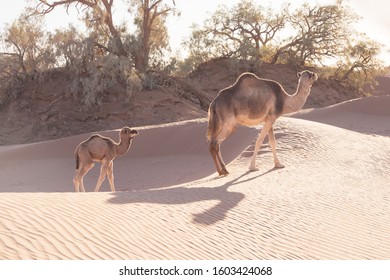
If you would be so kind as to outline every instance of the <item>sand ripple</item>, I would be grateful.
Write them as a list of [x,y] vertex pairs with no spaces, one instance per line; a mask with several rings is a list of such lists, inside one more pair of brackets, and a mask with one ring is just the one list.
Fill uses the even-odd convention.
[[[73,193],[71,183],[73,171],[72,154],[68,155],[80,138],[63,139],[61,152],[38,157],[46,152],[40,144],[4,148],[0,150],[0,165],[6,169],[1,176],[8,185],[4,186],[0,198],[0,259],[390,259],[390,138],[298,119],[284,118],[278,121],[275,130],[277,136],[279,157],[287,168],[274,170],[272,156],[268,146],[263,147],[258,157],[259,172],[247,172],[256,132],[252,129],[242,129],[223,150],[232,161],[228,167],[231,174],[225,177],[216,176],[204,142],[190,142],[191,134],[203,140],[206,122],[172,125],[168,127],[146,128],[144,141],[139,141],[137,150],[116,165],[116,175],[122,190],[115,193]],[[169,135],[177,135],[187,140],[182,143],[175,138],[171,146],[165,143],[164,151],[150,150],[143,143],[151,144],[153,140],[145,135],[155,138],[159,133],[169,140]],[[45,164],[55,165],[55,173],[48,172]],[[131,167],[138,163],[148,167],[137,166],[137,173],[131,173]],[[7,165],[4,154],[16,156]],[[18,176],[13,176],[10,167],[18,166]],[[47,190],[50,186],[56,191],[39,191],[40,183]],[[182,152],[174,154],[179,144],[188,146],[179,148]],[[16,185],[18,192],[8,192]],[[228,147],[234,147],[230,153]]]

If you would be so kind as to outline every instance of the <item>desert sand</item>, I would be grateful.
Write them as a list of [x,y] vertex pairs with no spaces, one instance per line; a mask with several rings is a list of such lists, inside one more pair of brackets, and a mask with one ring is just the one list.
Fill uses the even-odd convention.
[[[92,193],[99,173],[98,165],[87,174],[85,179],[86,193],[75,193],[72,181],[75,165],[74,148],[91,134],[80,135],[46,142],[0,147],[0,259],[75,259],[198,259],[202,260],[215,259],[390,259],[390,95],[350,101],[322,109],[304,110],[291,117],[280,118],[275,125],[279,158],[286,168],[273,170],[272,154],[267,144],[262,147],[258,157],[259,172],[247,172],[258,128],[240,128],[221,147],[230,172],[228,176],[218,177],[209,153],[205,136],[207,120],[202,119],[156,126],[137,127],[141,135],[135,138],[128,154],[114,161],[116,193],[110,193],[107,179],[103,184],[99,193]],[[118,131],[107,131],[100,133],[118,140]]]

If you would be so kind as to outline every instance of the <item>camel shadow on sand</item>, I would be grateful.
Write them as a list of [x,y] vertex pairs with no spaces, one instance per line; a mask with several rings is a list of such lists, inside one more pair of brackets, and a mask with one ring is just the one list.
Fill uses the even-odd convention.
[[[185,204],[204,201],[213,200],[219,201],[216,205],[199,213],[194,213],[192,221],[194,223],[207,225],[211,225],[225,219],[228,212],[234,208],[244,199],[245,195],[239,192],[229,191],[229,187],[236,185],[240,185],[244,186],[246,182],[254,180],[271,172],[277,169],[273,168],[265,172],[251,177],[254,173],[249,171],[240,176],[235,178],[216,187],[202,187],[211,181],[209,180],[200,181],[188,186],[181,186],[163,189],[151,189],[139,191],[133,191],[115,192],[107,202],[117,204],[139,203],[160,204]],[[217,177],[210,180],[221,180],[227,177]],[[200,184],[200,187],[195,186]]]

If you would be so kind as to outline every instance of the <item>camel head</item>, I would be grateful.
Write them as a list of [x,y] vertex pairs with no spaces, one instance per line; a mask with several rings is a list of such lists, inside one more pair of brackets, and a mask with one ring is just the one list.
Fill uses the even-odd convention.
[[120,134],[121,134],[121,138],[123,137],[132,139],[133,138],[139,134],[140,133],[136,130],[130,128],[126,126],[122,128]]
[[296,73],[300,81],[302,82],[309,83],[307,84],[311,85],[318,79],[318,75],[317,74],[313,72],[308,70],[305,70],[301,72]]

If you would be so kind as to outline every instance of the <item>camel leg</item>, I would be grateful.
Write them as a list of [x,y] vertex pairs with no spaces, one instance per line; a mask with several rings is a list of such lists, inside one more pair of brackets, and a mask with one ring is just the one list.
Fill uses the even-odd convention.
[[272,126],[273,125],[273,121],[270,120],[268,116],[263,127],[256,141],[255,148],[250,165],[249,170],[252,171],[258,171],[258,169],[256,166],[256,157],[263,143],[265,137]]
[[214,140],[210,145],[210,152],[214,161],[216,167],[219,174],[220,175],[225,175],[229,174],[229,173],[226,168],[226,166],[223,160],[220,149],[220,143],[216,140]]
[[275,166],[275,168],[284,168],[285,166],[279,162],[278,157],[277,159],[276,148],[276,142],[274,134],[273,126],[272,126],[269,131],[268,134],[270,146],[271,146],[273,154]]
[[104,180],[107,173],[107,170],[109,165],[109,161],[103,161],[101,166],[100,173],[96,186],[94,192],[98,192],[100,188],[100,187]]
[[228,138],[232,133],[234,130],[235,126],[224,126],[218,135],[215,139],[211,141],[210,148],[210,152],[212,156],[216,166],[219,175],[225,175],[229,174],[229,173],[226,168],[226,164],[225,164],[221,153],[220,146],[224,140]]
[[107,173],[107,175],[111,189],[112,192],[115,192],[114,182],[113,167],[113,161],[111,161],[108,166]]
[[217,140],[212,140],[209,147],[209,150],[215,164],[217,171],[221,176],[222,174],[222,166],[220,162],[218,152],[219,154],[220,149],[220,145]]
[[219,144],[218,149],[217,153],[218,157],[218,158],[221,164],[222,170],[221,172],[223,173],[220,175],[225,175],[229,174],[229,173],[226,168],[226,165],[222,157],[220,146]]
[[83,179],[84,179],[85,174],[88,173],[89,170],[93,168],[94,164],[94,163],[90,162],[92,163],[78,167],[80,168],[76,170],[75,173],[73,180],[75,188],[75,191],[78,192],[80,191],[85,192],[84,183]]
[[75,192],[79,192],[80,180],[79,175],[78,177],[79,170],[77,170],[76,169],[75,174],[73,178],[73,181],[75,189]]

